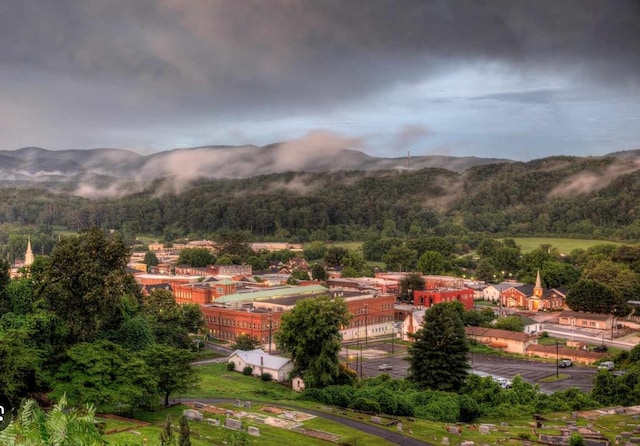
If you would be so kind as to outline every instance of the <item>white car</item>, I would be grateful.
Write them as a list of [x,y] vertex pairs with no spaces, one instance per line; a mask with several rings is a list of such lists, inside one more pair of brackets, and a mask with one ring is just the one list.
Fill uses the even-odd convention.
[[512,387],[512,381],[506,378],[500,377],[493,377],[494,381],[499,384],[502,388],[507,389]]
[[386,364],[382,364],[377,368],[382,371],[391,370],[393,369],[393,366],[385,363]]

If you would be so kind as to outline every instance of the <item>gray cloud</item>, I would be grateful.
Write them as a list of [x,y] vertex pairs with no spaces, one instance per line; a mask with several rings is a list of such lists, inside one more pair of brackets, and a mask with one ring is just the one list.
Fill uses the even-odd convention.
[[[597,0],[476,1],[374,0],[221,0],[213,1],[191,0],[5,0],[0,5],[0,82],[13,85],[21,94],[0,93],[0,103],[11,103],[15,122],[0,123],[0,132],[14,137],[0,142],[2,148],[19,137],[30,124],[43,125],[52,115],[60,132],[50,129],[58,145],[75,125],[75,134],[68,138],[69,144],[122,145],[128,139],[138,141],[145,136],[130,136],[135,125],[151,133],[175,134],[196,128],[217,127],[223,120],[250,121],[330,112],[397,84],[419,82],[465,64],[500,62],[514,72],[566,76],[579,83],[603,83],[637,93],[640,89],[640,60],[637,43],[640,39],[640,3],[634,0],[605,1]],[[545,100],[544,91],[518,97],[524,100]],[[517,98],[506,94],[492,99],[505,100]],[[0,117],[8,114],[0,104]],[[33,111],[41,106],[43,115]]]

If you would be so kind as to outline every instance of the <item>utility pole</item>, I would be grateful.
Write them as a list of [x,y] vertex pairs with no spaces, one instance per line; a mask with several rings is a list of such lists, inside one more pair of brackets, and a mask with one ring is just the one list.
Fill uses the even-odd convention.
[[560,343],[559,345],[557,338],[556,340],[556,379],[559,379],[560,377],[560,369],[559,360],[560,358],[558,354],[558,350]]
[[272,335],[272,313],[269,313],[269,354],[271,354]]
[[365,302],[364,306],[365,314],[365,345],[368,345],[368,303]]

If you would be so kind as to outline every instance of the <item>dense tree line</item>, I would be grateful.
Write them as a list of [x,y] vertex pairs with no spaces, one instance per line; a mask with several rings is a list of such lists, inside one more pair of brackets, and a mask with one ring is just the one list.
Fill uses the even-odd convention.
[[23,271],[21,278],[9,280],[5,261],[0,262],[0,356],[0,382],[4,394],[14,402],[31,395],[47,394],[55,400],[61,400],[65,393],[70,404],[91,403],[100,411],[110,411],[120,408],[152,407],[163,397],[166,404],[169,394],[192,385],[194,381],[189,365],[191,358],[189,332],[196,332],[204,325],[199,307],[192,305],[178,306],[170,292],[155,290],[144,300],[137,284],[125,269],[129,253],[121,238],[116,235],[108,235],[96,228],[91,228],[75,237],[65,238],[58,243],[49,257],[38,256],[33,265]]
[[[154,234],[170,241],[184,236],[209,237],[221,231],[243,231],[255,238],[304,241],[323,240],[363,240],[378,237],[454,236],[459,239],[475,233],[522,235],[555,235],[640,240],[640,204],[636,199],[640,184],[640,172],[631,172],[607,181],[608,172],[615,164],[615,158],[581,158],[555,157],[523,163],[505,163],[474,167],[462,173],[433,169],[400,172],[394,171],[314,173],[283,173],[236,180],[203,180],[176,194],[160,194],[171,179],[158,180],[142,192],[121,198],[93,200],[72,196],[67,189],[61,194],[39,189],[5,188],[0,206],[0,246],[7,246],[4,254],[17,255],[22,253],[11,248],[9,235],[29,226],[29,233],[38,235],[37,246],[48,253],[53,245],[56,231],[82,229],[93,225],[120,231],[126,241],[134,241],[137,234]],[[602,187],[581,191],[571,180],[571,175],[586,175],[601,179]]]

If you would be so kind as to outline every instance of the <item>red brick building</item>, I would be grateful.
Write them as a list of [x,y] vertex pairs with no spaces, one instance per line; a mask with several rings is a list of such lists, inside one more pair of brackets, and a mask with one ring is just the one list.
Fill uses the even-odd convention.
[[225,295],[234,294],[236,291],[236,282],[227,279],[219,280],[213,278],[209,278],[202,282],[176,285],[173,289],[173,293],[177,303],[182,304],[196,304],[203,305],[212,303],[218,297]]
[[[331,291],[317,287],[291,287],[292,293],[285,296],[285,290],[277,297],[268,297],[260,293],[235,294],[208,305],[201,306],[207,329],[210,335],[216,338],[232,342],[241,334],[246,334],[256,338],[268,348],[270,338],[273,342],[274,333],[279,329],[282,314],[292,310],[297,302],[302,299],[329,295],[345,299],[349,312],[353,316],[348,326],[343,327],[341,331],[345,340],[373,337],[392,333],[393,325],[395,296],[391,295],[376,296],[355,292]],[[304,288],[309,288],[310,292],[305,292]]]
[[429,308],[437,304],[445,302],[461,302],[464,306],[466,310],[472,310],[474,307],[474,290],[467,288],[460,288],[458,289],[441,289],[419,290],[413,291],[413,305],[417,307],[422,307]]

